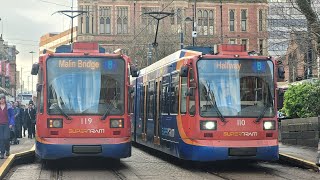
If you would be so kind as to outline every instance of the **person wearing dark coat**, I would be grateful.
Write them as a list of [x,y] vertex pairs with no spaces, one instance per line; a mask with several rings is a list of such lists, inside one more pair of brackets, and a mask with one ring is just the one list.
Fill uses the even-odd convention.
[[25,105],[21,105],[20,111],[21,117],[22,129],[23,127],[22,131],[23,137],[26,137],[27,125],[27,124],[25,120],[25,109],[26,109]]
[[36,112],[34,108],[33,109],[33,105],[34,104],[30,103],[29,102],[27,110],[26,108],[25,111],[25,119],[24,119],[26,123],[28,130],[28,138],[32,139],[33,138],[35,137],[35,132],[36,116]]
[[22,124],[21,109],[18,102],[15,102],[13,107],[14,109],[15,125],[16,138],[22,138]]

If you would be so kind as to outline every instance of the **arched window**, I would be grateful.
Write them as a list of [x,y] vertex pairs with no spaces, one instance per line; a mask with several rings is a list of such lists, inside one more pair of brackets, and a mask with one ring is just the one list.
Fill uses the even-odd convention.
[[119,17],[118,16],[117,23],[117,32],[118,34],[122,34],[122,19]]
[[100,21],[99,25],[100,23],[99,30],[100,34],[104,34],[105,33],[104,24],[104,18],[102,17],[101,16]]
[[247,10],[246,9],[242,9],[241,12],[241,31],[247,31]]
[[106,34],[111,34],[111,26],[110,17],[107,17],[105,21],[106,21],[106,25],[105,23],[106,27]]
[[214,12],[215,11],[211,10],[209,12],[209,34],[212,35],[214,34]]
[[128,8],[126,7],[117,7],[117,34],[127,34],[128,32]]
[[208,35],[208,25],[209,27],[208,20],[208,11],[206,10],[204,10],[203,15],[203,35]]
[[235,14],[234,16],[235,12],[235,9],[234,11],[233,9],[229,11],[229,30],[233,32],[234,30],[235,32]]
[[128,34],[128,20],[126,16],[123,20],[123,32],[124,34]]
[[89,25],[90,23],[89,22],[90,18],[89,20],[89,16],[86,16],[86,33],[89,33],[89,28],[90,30]]
[[203,29],[202,31],[203,26],[202,28],[203,24],[203,21],[202,10],[198,10],[197,14],[198,18],[198,29],[197,29],[199,34],[202,35],[203,33]]

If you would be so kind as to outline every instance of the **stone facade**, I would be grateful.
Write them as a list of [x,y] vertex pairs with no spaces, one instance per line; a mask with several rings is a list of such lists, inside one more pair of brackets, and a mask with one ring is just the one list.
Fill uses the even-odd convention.
[[[89,12],[78,17],[78,41],[93,41],[98,42],[110,52],[116,49],[121,48],[127,54],[137,61],[138,65],[142,67],[146,65],[147,53],[151,43],[153,43],[155,38],[156,22],[153,18],[142,13],[153,11],[169,12],[174,14],[159,21],[159,30],[157,38],[158,47],[152,49],[153,62],[179,49],[181,44],[186,46],[194,44],[198,46],[213,46],[214,44],[229,43],[241,44],[245,42],[248,51],[254,50],[259,52],[264,55],[267,55],[267,41],[268,37],[267,26],[267,20],[268,4],[266,0],[256,1],[222,1],[222,3],[218,0],[199,0],[195,2],[190,0],[166,1],[144,1],[138,0],[134,1],[124,0],[78,0],[78,9]],[[198,35],[196,38],[192,39],[192,32],[193,28],[197,31]],[[196,19],[195,26],[193,27],[193,19]]]

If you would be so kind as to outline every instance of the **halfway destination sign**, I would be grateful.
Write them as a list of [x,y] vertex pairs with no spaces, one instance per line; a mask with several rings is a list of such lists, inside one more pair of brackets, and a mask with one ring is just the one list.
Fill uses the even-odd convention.
[[99,69],[100,67],[100,62],[93,61],[91,60],[87,61],[81,60],[59,60],[58,67],[63,68],[75,68],[92,69],[92,70]]

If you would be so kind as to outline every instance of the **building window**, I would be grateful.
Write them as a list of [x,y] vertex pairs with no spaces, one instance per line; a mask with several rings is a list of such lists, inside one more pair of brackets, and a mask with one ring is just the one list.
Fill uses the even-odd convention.
[[80,26],[79,31],[80,29],[80,34],[84,33],[83,32],[83,17],[81,17],[80,20]]
[[229,39],[229,44],[236,44],[236,39]]
[[102,34],[111,34],[111,20],[110,22],[111,16],[111,7],[100,7],[99,10],[100,22],[99,29],[99,33]]
[[235,30],[235,9],[234,11],[233,9],[229,11],[229,28],[231,32],[234,32]]
[[117,7],[117,34],[128,34],[128,8],[126,7]]
[[89,33],[89,16],[86,16],[86,33]]
[[200,35],[213,35],[214,30],[214,11],[212,10],[199,10],[197,15],[198,17],[198,27],[199,31],[198,31]]
[[211,10],[209,12],[209,34],[212,35],[214,34],[214,12],[215,11]]
[[247,10],[241,10],[241,30],[243,31],[247,31]]
[[[86,29],[85,33],[90,33],[90,19],[89,15],[91,14],[87,13],[86,12],[86,16],[85,20],[86,18],[85,25],[85,29]],[[90,12],[90,7],[89,6],[85,6],[86,11],[89,12]]]
[[249,50],[248,49],[248,40],[246,39],[242,39],[241,42],[242,45],[245,45],[245,51]]
[[259,54],[262,55],[263,55],[264,44],[264,40],[263,39],[259,39]]
[[258,23],[259,27],[259,31],[263,31],[263,12],[260,8],[259,12],[258,17],[259,15],[259,25]]
[[[81,15],[79,19],[80,19],[79,32],[79,34],[82,34],[83,32],[83,20],[84,22],[83,18],[84,20],[83,15]],[[81,6],[79,7],[80,11],[83,11],[83,6]]]

